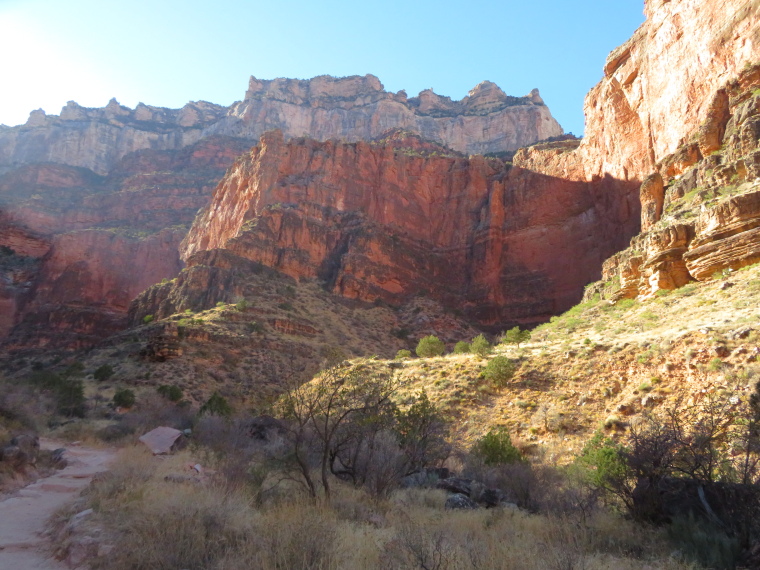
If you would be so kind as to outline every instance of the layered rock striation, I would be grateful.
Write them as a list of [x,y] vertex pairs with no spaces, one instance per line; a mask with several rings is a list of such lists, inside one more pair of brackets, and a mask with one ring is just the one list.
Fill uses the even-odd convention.
[[375,139],[392,129],[405,129],[464,154],[480,154],[513,151],[523,146],[563,134],[563,130],[552,116],[536,89],[524,97],[510,97],[492,82],[486,81],[476,86],[464,99],[457,101],[435,94],[431,89],[423,91],[416,97],[408,98],[405,92],[394,93],[386,92],[376,76],[337,78],[322,76],[308,80],[280,79],[265,81],[251,77],[245,100],[232,106],[227,117],[208,130],[257,140],[265,132],[275,129],[282,131],[285,137],[307,137],[319,140],[337,139],[350,142]]
[[206,203],[209,193],[224,170],[248,145],[236,139],[217,137],[205,139],[179,151],[141,151],[124,158],[109,176],[101,177],[86,169],[54,164],[29,165],[0,177],[0,245],[0,335],[6,349],[37,347],[85,347],[124,327],[130,301],[140,292],[157,281],[173,277],[183,268],[177,249],[199,207]]
[[483,153],[513,151],[522,146],[563,133],[536,89],[524,97],[507,96],[496,84],[486,81],[478,85],[460,102],[427,90],[410,99],[403,91],[395,94],[385,91],[377,77],[369,75],[340,78],[322,76],[307,80],[281,79],[263,81],[251,78],[244,100],[227,107],[201,101],[189,103],[180,109],[168,109],[140,104],[133,110],[112,99],[103,109],[83,108],[71,100],[56,117],[41,110],[33,111],[25,125],[0,129],[0,173],[25,164],[50,162],[86,168],[104,176],[125,156],[140,149],[177,150],[213,135],[241,137],[254,144],[265,131],[279,128],[288,137],[306,136],[320,140],[334,138],[350,141],[369,140],[395,128],[404,128],[464,153]]
[[606,284],[591,290],[603,293],[615,299],[651,296],[658,291],[675,289],[695,280],[704,281],[760,261],[760,65],[746,67],[738,76],[721,87],[715,94],[711,115],[688,141],[656,165],[656,171],[641,185],[642,232],[633,239],[629,248],[617,254],[604,264],[603,278]]
[[637,185],[606,178],[591,182],[566,180],[517,168],[496,159],[461,156],[410,136],[373,143],[320,142],[305,138],[288,141],[277,131],[266,134],[257,147],[237,161],[216,189],[211,204],[201,211],[182,246],[182,254],[190,267],[202,262],[204,251],[222,249],[279,270],[293,277],[317,279],[333,292],[350,298],[399,304],[416,294],[428,295],[484,325],[499,328],[511,323],[535,323],[577,302],[583,285],[596,277],[603,259],[624,245],[638,228]]

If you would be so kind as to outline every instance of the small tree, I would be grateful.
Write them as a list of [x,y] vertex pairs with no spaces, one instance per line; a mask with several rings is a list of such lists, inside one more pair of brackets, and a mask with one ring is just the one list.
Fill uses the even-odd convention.
[[521,452],[513,445],[508,431],[503,428],[493,428],[485,435],[476,441],[472,449],[473,453],[480,457],[487,466],[494,466],[517,462],[523,460]]
[[574,465],[582,480],[592,487],[606,494],[608,498],[614,497],[620,500],[629,511],[633,511],[633,483],[627,463],[627,450],[610,439],[605,437],[603,433],[597,432],[594,436],[585,446]]
[[507,344],[516,344],[519,349],[521,343],[528,342],[531,337],[531,332],[528,330],[521,330],[518,325],[506,331],[503,336],[502,341]]
[[424,358],[438,356],[442,355],[445,350],[445,345],[439,338],[433,335],[431,335],[421,338],[416,349],[416,353],[419,357]]
[[492,345],[491,345],[482,333],[473,339],[471,346],[471,351],[481,357],[484,357],[491,353],[493,349]]
[[396,422],[395,431],[398,436],[399,445],[407,458],[406,468],[408,473],[412,473],[432,463],[446,459],[450,450],[447,440],[448,432],[448,427],[444,419],[433,402],[429,400],[427,393],[423,390],[406,409],[396,410],[395,415]]
[[136,397],[133,391],[129,389],[124,388],[116,391],[113,398],[113,402],[115,406],[123,408],[129,408],[133,407],[136,401]]
[[157,389],[158,394],[172,402],[177,402],[182,399],[183,393],[181,388],[175,385],[159,385]]
[[514,374],[515,366],[513,362],[505,356],[500,355],[492,358],[484,368],[482,373],[483,377],[490,381],[495,385],[500,386],[510,380]]
[[103,364],[94,371],[93,375],[95,380],[100,381],[105,381],[112,377],[114,373],[113,367],[109,364]]
[[218,392],[214,392],[211,396],[201,407],[199,413],[202,415],[206,414],[224,417],[228,417],[232,415],[232,408],[224,397]]
[[471,344],[465,341],[460,341],[455,344],[454,351],[455,354],[465,354],[471,352]]
[[398,360],[406,358],[411,358],[412,354],[410,350],[406,349],[402,349],[397,352],[396,357],[394,358]]
[[[295,464],[310,495],[316,499],[317,489],[311,473],[310,456],[312,444],[318,458],[321,482],[327,500],[329,501],[331,489],[329,475],[336,470],[334,463],[339,457],[340,448],[346,445],[346,437],[353,438],[358,434],[355,430],[345,430],[347,424],[355,420],[367,426],[386,415],[392,403],[390,399],[396,388],[396,383],[390,371],[380,370],[363,362],[358,364],[348,365],[341,364],[323,371],[310,382],[292,388],[281,397],[276,407],[289,423],[290,439]],[[343,454],[344,463],[349,462]]]

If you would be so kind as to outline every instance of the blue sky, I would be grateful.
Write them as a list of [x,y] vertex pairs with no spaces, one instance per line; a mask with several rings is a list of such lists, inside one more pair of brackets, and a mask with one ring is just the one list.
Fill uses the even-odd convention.
[[219,0],[212,3],[193,0],[134,0],[128,3],[93,0],[0,0],[0,123],[11,125],[25,122],[30,110],[39,108],[56,115],[69,99],[86,106],[104,106],[112,96],[132,108],[139,102],[176,108],[191,100],[205,100],[227,105],[243,97],[250,74],[263,79],[282,77],[306,78],[323,74],[339,76],[371,73],[379,77],[389,91],[405,89],[410,97],[431,86],[437,93],[459,99],[482,80],[492,80],[511,95],[524,95],[536,86],[565,130],[582,134],[584,94],[602,77],[602,67],[608,52],[626,40],[643,21],[643,0],[546,0],[542,2],[474,0],[463,2],[417,0],[373,2],[274,0],[267,1]]

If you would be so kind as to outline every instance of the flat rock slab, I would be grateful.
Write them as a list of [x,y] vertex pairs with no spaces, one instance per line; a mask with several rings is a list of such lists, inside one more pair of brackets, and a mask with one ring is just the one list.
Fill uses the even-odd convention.
[[[46,540],[43,535],[47,521],[55,511],[76,498],[89,483],[94,475],[107,470],[108,465],[115,455],[114,450],[79,447],[72,447],[64,452],[68,463],[67,467],[49,477],[43,478],[21,490],[15,495],[0,500],[0,569],[16,570],[65,570],[65,566],[49,556]],[[61,447],[60,442],[41,440],[41,448],[46,449],[55,449]]]
[[183,436],[182,432],[173,428],[167,427],[158,427],[140,437],[139,440],[149,448],[154,455],[158,455],[167,454],[171,452],[177,440]]

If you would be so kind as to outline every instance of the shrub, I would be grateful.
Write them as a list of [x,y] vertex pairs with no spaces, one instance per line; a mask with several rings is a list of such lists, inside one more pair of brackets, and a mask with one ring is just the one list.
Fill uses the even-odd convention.
[[143,318],[143,323],[146,324],[147,324],[153,321],[154,319],[154,315],[150,314],[149,315],[145,315]]
[[528,330],[521,330],[518,325],[508,330],[503,334],[502,342],[509,344],[517,344],[519,349],[521,343],[528,342],[531,337],[531,332]]
[[84,386],[80,379],[73,378],[66,376],[62,377],[52,372],[44,370],[40,370],[32,373],[29,378],[30,384],[42,390],[49,391],[52,395],[55,401],[58,413],[67,416],[84,417],[85,409]]
[[491,345],[485,337],[485,336],[481,334],[474,338],[471,345],[471,351],[481,357],[484,357],[491,353],[493,349]]
[[245,298],[244,298],[239,301],[238,301],[236,305],[236,309],[241,312],[245,311],[249,306],[249,304]]
[[207,414],[228,417],[232,415],[232,408],[224,397],[217,392],[214,392],[208,400],[201,406],[200,411],[201,415]]
[[444,343],[437,337],[432,334],[421,339],[420,340],[416,348],[416,353],[419,357],[424,358],[438,356],[442,355],[445,349]]
[[410,350],[406,349],[402,349],[397,352],[395,359],[399,359],[410,358],[412,357],[412,354]]
[[159,385],[157,389],[158,394],[169,400],[173,402],[177,402],[181,400],[183,395],[182,389],[175,385]]
[[720,371],[723,365],[723,361],[719,358],[716,357],[711,360],[708,365],[708,370],[715,372]]
[[492,358],[484,368],[482,373],[483,377],[497,385],[501,385],[511,379],[514,374],[515,366],[511,360],[504,356],[499,356]]
[[492,428],[488,433],[475,442],[471,452],[481,457],[486,466],[494,466],[517,462],[523,459],[521,452],[512,444],[510,436],[508,432],[505,428]]
[[631,490],[628,480],[630,474],[626,460],[624,448],[605,436],[602,432],[597,432],[592,439],[588,442],[575,462],[575,467],[579,472],[581,479],[593,487],[610,495],[620,497],[626,505],[630,507],[630,496]]
[[96,380],[101,381],[105,381],[109,379],[114,374],[114,370],[112,366],[108,364],[103,364],[94,371],[93,375]]
[[460,341],[455,344],[454,351],[453,349],[454,354],[465,354],[471,352],[471,344],[465,341]]
[[115,406],[123,408],[129,408],[133,407],[136,401],[136,397],[133,391],[129,389],[120,389],[115,392],[113,398],[113,402]]

